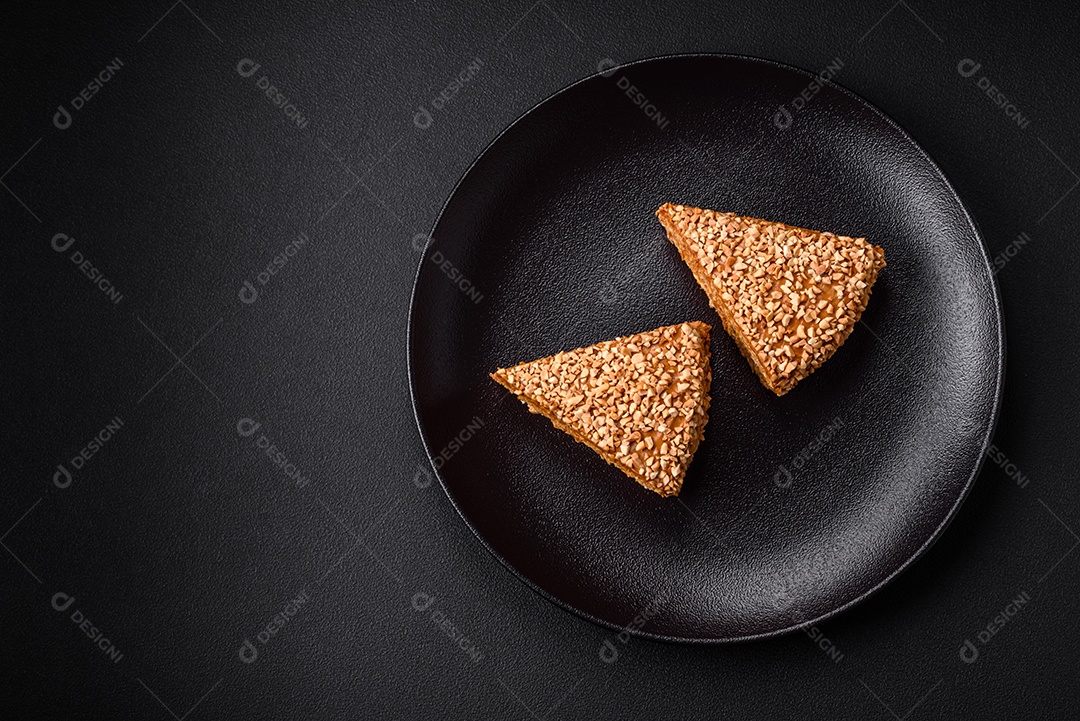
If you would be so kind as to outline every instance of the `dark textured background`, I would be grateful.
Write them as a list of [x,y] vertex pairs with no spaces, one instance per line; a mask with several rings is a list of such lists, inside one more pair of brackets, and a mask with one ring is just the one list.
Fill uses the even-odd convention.
[[[0,164],[3,280],[5,451],[0,560],[4,617],[1,716],[13,718],[347,718],[368,717],[629,718],[1075,718],[1080,712],[1076,613],[1080,496],[1074,478],[1079,392],[1071,382],[1078,326],[1073,290],[1080,154],[1075,139],[1078,13],[1067,5],[1016,14],[989,6],[896,2],[800,8],[673,5],[649,8],[542,1],[452,8],[243,5],[242,9],[167,2],[7,11],[4,27],[5,106]],[[693,51],[743,52],[817,70],[842,57],[836,81],[868,98],[903,125],[937,160],[979,223],[992,256],[1007,251],[1000,281],[1008,335],[1008,375],[995,453],[944,539],[885,591],[820,629],[842,655],[837,661],[803,634],[729,648],[684,647],[631,639],[615,663],[603,664],[597,650],[614,636],[544,601],[509,574],[471,535],[439,488],[416,474],[427,466],[409,403],[404,333],[419,233],[426,233],[459,175],[500,130],[538,101],[597,69],[597,62]],[[52,117],[117,56],[124,65],[61,131]],[[413,115],[476,58],[483,65],[424,130]],[[116,416],[122,428],[60,489],[52,476]],[[476,662],[410,601],[423,592],[481,655]],[[263,434],[311,481],[300,488],[251,443]],[[300,129],[255,86],[265,74],[309,121]],[[69,259],[79,250],[124,296],[113,304]],[[986,76],[1031,122],[1021,128],[976,87]],[[1021,593],[1031,599],[985,644],[977,634]],[[78,610],[124,655],[115,663],[70,618]],[[303,232],[308,240],[265,286],[256,275]],[[256,639],[275,616],[305,592],[308,601],[264,644]],[[250,439],[235,430],[242,417],[262,424]],[[62,254],[49,245],[57,232],[76,238]],[[959,658],[966,638],[980,648],[974,664]],[[237,655],[247,638],[260,653],[249,665]],[[251,78],[236,72],[243,57],[262,64]],[[246,280],[260,291],[251,305],[237,297]],[[956,69],[965,57],[982,64],[970,79]],[[76,599],[65,612],[53,610],[56,593]]]

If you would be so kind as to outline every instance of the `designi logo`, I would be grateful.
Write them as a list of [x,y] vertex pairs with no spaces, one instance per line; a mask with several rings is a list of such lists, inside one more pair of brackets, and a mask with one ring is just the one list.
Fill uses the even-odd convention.
[[[114,76],[124,65],[123,61],[117,56],[83,88],[70,101],[71,106],[75,111],[79,111],[102,89],[103,85],[110,81]],[[63,131],[70,128],[73,123],[72,113],[63,104],[59,104],[52,120],[55,127]]]

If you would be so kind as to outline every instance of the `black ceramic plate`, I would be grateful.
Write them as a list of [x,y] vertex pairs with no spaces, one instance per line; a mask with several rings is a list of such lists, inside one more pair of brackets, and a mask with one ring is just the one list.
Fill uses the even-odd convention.
[[[996,285],[977,229],[939,169],[907,134],[865,100],[792,67],[745,57],[694,55],[641,61],[580,81],[537,106],[497,138],[467,172],[443,210],[417,273],[410,318],[409,353],[413,400],[421,432],[443,487],[466,522],[497,557],[542,594],[595,622],[666,640],[716,642],[763,637],[830,616],[868,596],[905,568],[941,534],[973,483],[996,418],[1003,371],[1003,336]],[[887,261],[862,320],[845,344],[824,366],[782,398],[761,386],[653,215],[666,200],[868,238],[884,248]],[[661,498],[638,485],[509,396],[486,375],[498,367],[689,319],[714,325],[712,403],[707,431],[678,498]]]

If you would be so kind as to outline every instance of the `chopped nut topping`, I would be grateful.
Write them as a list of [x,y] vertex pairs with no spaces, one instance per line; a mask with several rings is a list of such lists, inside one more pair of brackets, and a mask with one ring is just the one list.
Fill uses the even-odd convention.
[[738,215],[665,203],[656,214],[728,330],[766,387],[781,396],[826,361],[846,340],[866,306],[878,272],[885,266],[884,251],[863,239],[836,235]]
[[663,496],[677,495],[707,423],[711,374],[708,324],[694,321],[616,339],[496,371],[491,377],[515,394],[533,410],[547,416],[554,425],[590,447],[639,483]]

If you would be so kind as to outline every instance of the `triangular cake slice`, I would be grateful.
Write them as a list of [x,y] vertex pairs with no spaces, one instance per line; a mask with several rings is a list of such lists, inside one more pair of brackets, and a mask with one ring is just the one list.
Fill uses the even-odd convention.
[[703,434],[708,415],[711,376],[709,336],[711,328],[703,322],[689,322],[622,337],[496,371],[490,376],[528,405],[531,411],[545,415],[554,425],[597,452],[604,459],[647,488],[663,496],[677,495]]
[[665,204],[657,211],[658,218],[722,320],[724,326],[765,386],[781,396],[820,366],[845,342],[864,310],[879,271],[885,266],[884,250],[861,239],[810,230],[770,221],[681,205]]

